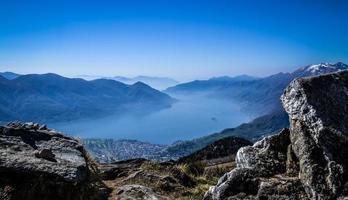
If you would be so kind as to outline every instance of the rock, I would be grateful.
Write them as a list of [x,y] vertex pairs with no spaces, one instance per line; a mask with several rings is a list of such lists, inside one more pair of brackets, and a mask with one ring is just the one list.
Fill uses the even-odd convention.
[[99,188],[94,186],[103,184],[94,179],[95,174],[94,169],[96,168],[89,158],[83,146],[75,139],[67,137],[62,134],[34,123],[12,123],[0,127],[0,193],[11,187],[11,191],[5,194],[12,197],[9,199],[93,199],[97,199]]
[[[285,199],[286,194],[292,194],[295,187],[299,190],[295,191],[299,194],[304,192],[302,189],[294,186],[299,180],[294,179],[279,175],[277,179],[273,178],[276,175],[286,173],[288,147],[290,143],[289,134],[289,129],[283,129],[279,134],[267,137],[251,146],[241,148],[238,152],[236,158],[237,168],[221,177],[216,186],[211,188],[210,189],[205,196],[204,199],[209,200],[222,200],[230,198],[235,199],[260,199],[267,197],[275,199]],[[276,186],[282,189],[282,192],[271,190],[270,189]],[[282,183],[280,180],[287,183],[289,187],[282,187],[278,186]]]
[[291,177],[295,177],[298,176],[299,170],[299,163],[297,158],[292,148],[292,147],[291,143],[288,147],[287,152],[286,170],[286,174]]
[[118,188],[118,190],[116,192],[117,196],[116,199],[119,200],[169,200],[169,198],[156,194],[153,190],[147,187],[140,185],[125,185]]
[[313,199],[335,199],[342,195],[347,197],[347,194],[342,194],[343,186],[347,181],[348,173],[348,72],[344,71],[338,73],[315,77],[299,79],[292,82],[288,87],[282,97],[283,104],[290,117],[291,135],[291,141],[294,152],[299,159],[300,169],[300,178],[309,197]]
[[287,200],[293,200],[308,199],[301,182],[299,178],[295,177],[274,176],[270,179],[265,179],[260,182],[257,197],[257,199],[266,199]]
[[136,159],[132,159],[114,162],[110,164],[101,164],[100,167],[100,175],[103,180],[113,180],[117,178],[126,177],[131,174],[137,171],[137,167],[138,169],[142,164],[146,162],[147,160],[142,158],[138,158]]
[[315,77],[298,79],[292,82],[288,87],[281,98],[284,108],[288,112],[290,120],[290,131],[285,129],[276,135],[265,138],[252,146],[240,148],[236,157],[237,168],[221,177],[216,186],[210,188],[203,199],[207,200],[242,199],[310,199],[315,200],[348,199],[348,74],[348,70],[336,73]]
[[[162,191],[167,192],[179,190],[184,188],[180,183],[178,180],[173,177],[168,175],[161,175],[151,172],[142,170],[132,173],[121,182],[126,183],[130,183],[128,182],[135,183],[140,183],[140,184],[148,186],[152,188],[156,191]],[[185,183],[188,184],[190,183]]]
[[[213,187],[210,188],[208,192],[205,196],[204,199],[211,199],[222,200],[237,195],[241,193],[245,194],[246,196],[251,195],[256,195],[258,190],[258,186],[260,182],[260,180],[255,174],[253,170],[249,168],[236,168],[219,179],[217,186]],[[243,198],[247,198],[244,195]]]
[[284,173],[286,170],[287,148],[290,143],[289,136],[289,129],[283,129],[278,135],[272,136],[267,137],[257,142],[252,146],[242,147],[238,152],[236,158],[237,168],[251,168],[264,176],[269,176],[275,174]]

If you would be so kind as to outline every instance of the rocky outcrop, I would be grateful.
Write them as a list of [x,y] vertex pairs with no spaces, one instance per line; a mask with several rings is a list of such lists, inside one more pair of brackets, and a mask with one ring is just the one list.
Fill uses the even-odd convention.
[[251,146],[241,148],[237,153],[236,160],[237,168],[221,177],[216,186],[210,188],[204,199],[222,200],[231,197],[235,199],[295,199],[293,200],[300,199],[306,194],[298,177],[294,177],[287,174],[287,169],[291,167],[293,169],[294,167],[287,163],[293,163],[287,160],[290,143],[290,133],[288,129],[283,129],[279,134],[267,137]]
[[348,179],[348,94],[348,71],[345,72],[310,78],[299,79],[291,83],[282,97],[283,104],[290,117],[291,133],[291,139],[293,146],[294,153],[298,157],[300,166],[300,171],[299,175],[309,197],[313,199],[334,199],[340,196],[346,196],[344,186]]
[[28,123],[11,123],[7,125],[0,127],[0,199],[98,199],[102,198],[107,194],[107,190],[98,179],[96,173],[97,167],[89,157],[80,142],[72,138],[50,129],[43,125]]
[[236,157],[237,168],[221,177],[217,185],[207,192],[204,199],[208,200],[239,199],[295,199],[346,199],[348,188],[348,117],[348,71],[316,77],[297,79],[290,84],[281,98],[284,107],[290,118],[290,130],[285,129],[276,135],[265,138],[252,146],[240,148]]

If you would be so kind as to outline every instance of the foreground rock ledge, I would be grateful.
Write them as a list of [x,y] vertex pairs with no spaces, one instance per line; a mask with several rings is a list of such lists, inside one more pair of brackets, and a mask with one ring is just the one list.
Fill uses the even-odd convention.
[[100,199],[103,195],[103,186],[96,176],[96,167],[90,159],[82,145],[75,139],[63,135],[42,125],[30,123],[11,123],[7,125],[0,127],[0,199]]
[[292,82],[288,87],[281,98],[284,107],[290,118],[290,130],[284,129],[279,134],[265,138],[252,146],[240,148],[236,158],[237,168],[226,174],[219,180],[218,184],[207,192],[204,199],[209,200],[238,199],[314,199],[348,199],[348,81],[348,71],[314,77],[298,79]]

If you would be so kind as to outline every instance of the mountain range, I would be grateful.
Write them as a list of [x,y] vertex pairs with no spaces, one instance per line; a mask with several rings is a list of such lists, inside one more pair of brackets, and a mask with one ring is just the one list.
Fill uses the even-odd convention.
[[128,85],[117,81],[102,79],[87,81],[82,79],[62,77],[56,74],[49,73],[40,75],[36,74],[23,75],[10,79],[0,76],[0,121],[20,120],[25,121],[52,122],[66,121],[87,118],[92,118],[114,114],[121,114],[127,111],[148,112],[165,108],[170,106],[176,101],[166,94],[154,89],[143,83],[137,82],[132,85]]
[[[264,136],[272,134],[289,125],[288,118],[281,106],[279,99],[285,88],[292,80],[299,77],[312,76],[340,71],[348,69],[348,65],[339,62],[334,64],[326,63],[315,64],[302,67],[290,73],[280,73],[262,78],[258,78],[245,75],[234,77],[217,77],[206,80],[198,80],[168,88],[165,92],[169,94],[184,94],[203,93],[212,98],[221,98],[240,103],[242,109],[255,115],[255,119],[234,128],[228,128],[220,132],[187,141],[178,142],[171,145],[159,145],[130,140],[93,140],[85,142],[87,148],[98,157],[107,157],[106,161],[138,157],[143,157],[157,159],[176,159],[196,151],[220,139],[231,136],[240,136],[252,141],[256,141]],[[71,120],[92,117],[97,117],[117,113],[122,113],[132,110],[139,110],[139,108],[147,108],[146,113],[171,106],[176,101],[168,95],[152,88],[144,83],[139,82],[129,85],[114,80],[104,79],[99,79],[88,81],[77,78],[67,78],[55,74],[29,75],[21,75],[8,72],[0,74],[0,121],[20,120],[25,121],[37,121],[42,122]],[[115,149],[120,147],[137,146],[141,148],[122,148],[122,152],[115,153]]]
[[[226,98],[232,101],[242,102],[241,105],[246,111],[253,112],[257,117],[253,120],[247,123],[242,124],[234,128],[228,128],[219,132],[191,140],[183,141],[164,147],[152,157],[159,160],[166,159],[176,159],[188,155],[201,149],[214,142],[227,137],[236,136],[244,138],[252,141],[256,141],[264,137],[278,132],[282,129],[289,126],[288,114],[283,109],[280,102],[280,98],[286,86],[293,80],[300,77],[315,76],[321,74],[325,74],[344,70],[348,70],[348,65],[339,62],[334,64],[324,63],[306,66],[298,69],[291,73],[280,73],[263,78],[245,77],[220,77],[207,80],[193,81],[188,83],[180,84],[174,87],[168,88],[165,92],[172,94],[178,93],[182,94],[203,93],[213,98]],[[85,147],[89,150],[89,144]]]
[[341,62],[332,64],[330,63],[324,63],[309,65],[298,69],[290,73],[280,73],[262,78],[255,78],[249,77],[242,79],[237,77],[233,78],[224,78],[220,79],[218,78],[206,80],[198,80],[181,84],[169,88],[164,92],[171,94],[206,93],[206,95],[212,98],[224,98],[235,102],[239,102],[243,110],[256,117],[274,112],[277,112],[282,109],[279,97],[280,97],[284,89],[290,82],[296,78],[310,76],[314,76],[348,69],[348,65]]
[[99,76],[79,75],[78,78],[82,78],[86,80],[105,79],[115,80],[126,84],[133,84],[137,82],[142,82],[154,88],[159,90],[163,90],[169,87],[177,85],[179,82],[171,78],[165,77],[142,76],[131,77],[117,76],[110,77],[100,76]]

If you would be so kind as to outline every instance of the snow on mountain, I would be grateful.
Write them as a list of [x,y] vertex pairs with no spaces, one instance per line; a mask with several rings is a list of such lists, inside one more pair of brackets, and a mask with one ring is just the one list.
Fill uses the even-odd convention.
[[303,67],[299,69],[292,73],[297,77],[312,76],[323,74],[330,73],[344,70],[348,70],[348,65],[345,64],[341,62],[337,62],[339,63],[326,63],[314,64]]

